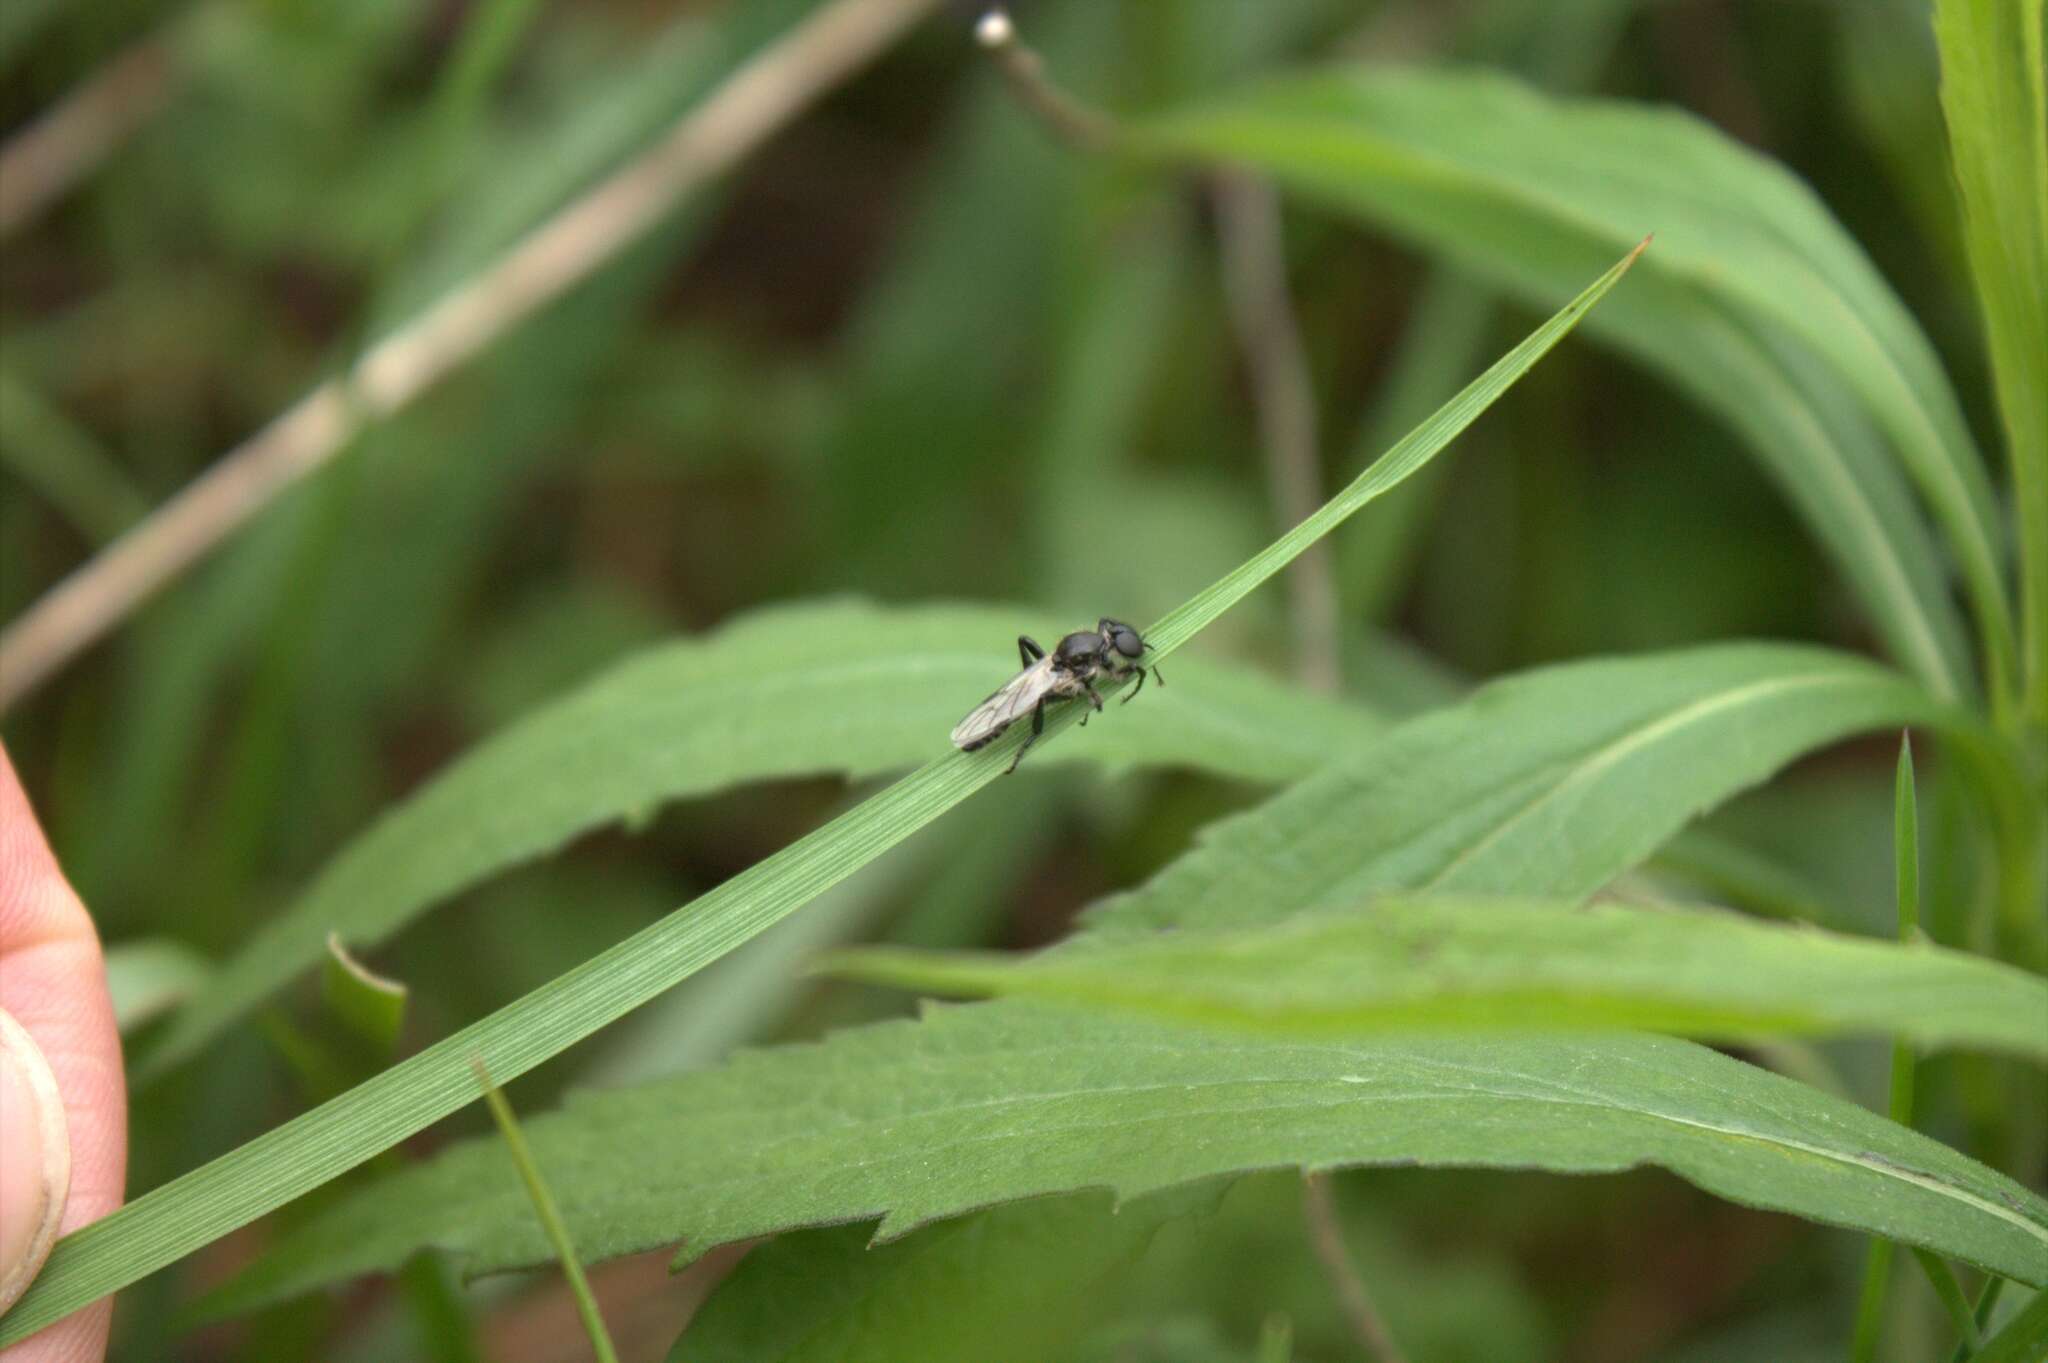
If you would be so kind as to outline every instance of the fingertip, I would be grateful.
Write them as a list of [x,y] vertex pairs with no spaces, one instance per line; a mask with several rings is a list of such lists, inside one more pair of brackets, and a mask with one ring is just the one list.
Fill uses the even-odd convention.
[[0,1161],[0,1314],[9,1309],[39,1272],[57,1238],[70,1186],[71,1156],[63,1101],[53,1072],[33,1037],[4,1008],[0,1008],[0,1149],[7,1153]]

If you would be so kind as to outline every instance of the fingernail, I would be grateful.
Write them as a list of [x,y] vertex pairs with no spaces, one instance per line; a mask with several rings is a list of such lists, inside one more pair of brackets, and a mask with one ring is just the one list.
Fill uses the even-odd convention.
[[0,1009],[0,1314],[6,1311],[34,1279],[54,1244],[68,1189],[70,1158],[62,1105],[53,1073],[33,1039],[4,1009]]

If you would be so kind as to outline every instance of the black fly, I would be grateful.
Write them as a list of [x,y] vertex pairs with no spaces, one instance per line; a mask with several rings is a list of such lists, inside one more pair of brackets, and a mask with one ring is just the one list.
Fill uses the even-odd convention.
[[993,741],[1028,712],[1032,717],[1032,735],[1019,749],[1006,771],[1013,771],[1024,754],[1042,732],[1048,702],[1085,697],[1097,712],[1104,703],[1092,684],[1098,676],[1118,681],[1136,672],[1139,682],[1124,699],[1127,704],[1143,687],[1148,669],[1135,664],[1148,647],[1135,629],[1121,622],[1103,617],[1095,630],[1071,633],[1060,640],[1050,655],[1027,635],[1017,640],[1024,670],[963,719],[952,731],[951,740],[961,750],[974,751]]

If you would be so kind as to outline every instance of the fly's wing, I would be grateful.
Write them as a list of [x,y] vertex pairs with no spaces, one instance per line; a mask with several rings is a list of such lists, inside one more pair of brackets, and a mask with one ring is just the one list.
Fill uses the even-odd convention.
[[972,751],[997,737],[1012,723],[1031,712],[1053,687],[1053,659],[1049,655],[1034,663],[993,694],[955,726],[950,737],[955,747]]

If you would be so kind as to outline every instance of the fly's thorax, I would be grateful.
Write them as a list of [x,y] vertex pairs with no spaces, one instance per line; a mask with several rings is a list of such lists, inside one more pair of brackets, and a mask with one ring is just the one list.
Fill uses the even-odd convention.
[[1055,648],[1053,656],[1055,663],[1062,671],[1091,673],[1100,665],[1104,646],[1101,635],[1093,631],[1081,631],[1065,635]]

